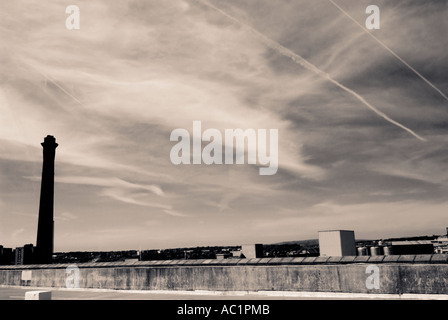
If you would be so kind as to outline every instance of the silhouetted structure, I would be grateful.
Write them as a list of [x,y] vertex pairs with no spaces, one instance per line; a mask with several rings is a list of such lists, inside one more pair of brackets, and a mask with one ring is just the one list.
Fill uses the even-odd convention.
[[34,248],[33,244],[28,244],[23,247],[19,247],[15,249],[15,265],[23,265],[30,264],[34,263]]
[[397,241],[391,242],[392,247],[394,255],[401,255],[422,254],[434,254],[434,244],[429,240],[421,240],[413,241]]
[[48,135],[42,144],[43,148],[43,166],[41,186],[41,190],[38,225],[36,249],[36,263],[51,263],[54,245],[54,223],[53,219],[54,201],[54,169],[55,151],[58,145],[55,138],[52,136]]
[[12,248],[3,248],[1,245],[2,249],[0,251],[0,265],[9,265],[13,264],[14,257],[13,250]]

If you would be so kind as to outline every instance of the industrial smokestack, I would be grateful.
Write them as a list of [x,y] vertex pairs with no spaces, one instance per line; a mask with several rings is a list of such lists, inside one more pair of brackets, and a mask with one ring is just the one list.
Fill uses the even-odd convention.
[[54,247],[54,223],[53,219],[54,213],[54,175],[55,151],[58,145],[55,138],[52,136],[48,135],[41,144],[43,148],[43,164],[39,213],[37,237],[36,250],[36,262],[39,263],[46,264],[51,263]]

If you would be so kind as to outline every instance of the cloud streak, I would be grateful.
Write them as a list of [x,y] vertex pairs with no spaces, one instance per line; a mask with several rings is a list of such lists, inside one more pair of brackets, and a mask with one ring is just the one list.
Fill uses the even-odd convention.
[[341,7],[332,0],[327,0],[331,3],[337,8],[345,15],[357,25],[366,33],[397,59],[413,72],[437,92],[446,100],[448,101],[448,97],[437,87],[420,73],[410,65],[383,42],[376,37],[372,32],[370,32],[355,19],[351,16]]
[[252,27],[231,16],[222,10],[204,0],[196,0],[215,10],[229,19],[244,27],[270,48],[287,57],[296,63],[320,76],[321,77],[326,79],[353,96],[363,104],[385,120],[406,131],[421,141],[427,141],[425,139],[406,126],[392,119],[384,113],[369,103],[361,96],[353,90],[345,86],[334,79],[328,74],[318,68],[299,55],[293,52],[287,48],[281,45],[277,42],[267,37]]
[[[143,189],[151,192],[159,196],[163,196],[164,194],[163,190],[159,186],[155,185],[148,185],[136,184],[128,182],[118,178],[105,178],[93,177],[71,176],[55,176],[55,182],[58,183],[70,184],[87,185],[95,186],[110,187],[130,189]],[[33,181],[40,181],[41,177],[23,177]]]

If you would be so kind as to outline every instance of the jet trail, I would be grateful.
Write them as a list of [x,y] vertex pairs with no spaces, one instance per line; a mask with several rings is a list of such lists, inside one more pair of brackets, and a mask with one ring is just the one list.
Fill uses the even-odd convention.
[[425,82],[440,94],[444,99],[448,101],[448,97],[438,88],[426,78],[399,56],[391,49],[385,44],[370,32],[362,25],[356,20],[352,17],[342,8],[338,5],[332,0],[327,0],[331,3],[343,13],[356,24],[371,37],[396,58],[412,71]]
[[47,81],[51,83],[62,91],[62,92],[82,106],[84,106],[84,104],[76,97],[69,92],[63,87],[57,83],[47,75],[38,69],[27,62],[13,51],[10,47],[11,46],[5,45],[8,50],[10,55],[15,57],[19,60],[21,64],[33,70],[41,76]]
[[46,79],[46,81],[48,81],[54,85],[58,88],[69,97],[73,99],[75,101],[82,106],[84,106],[84,104],[77,98],[60,85],[55,82],[57,81],[55,81],[45,74],[36,68],[28,64],[27,63],[28,67],[29,67]]
[[251,27],[252,26],[247,25],[208,2],[204,0],[195,0],[213,9],[232,21],[242,26],[248,30],[268,47],[289,58],[293,61],[305,68],[330,81],[337,86],[352,95],[362,103],[378,115],[387,121],[411,134],[418,139],[425,142],[426,140],[410,129],[398,122],[392,119],[366,101],[362,96],[335,80],[327,73],[321,70],[299,55],[295,53]]

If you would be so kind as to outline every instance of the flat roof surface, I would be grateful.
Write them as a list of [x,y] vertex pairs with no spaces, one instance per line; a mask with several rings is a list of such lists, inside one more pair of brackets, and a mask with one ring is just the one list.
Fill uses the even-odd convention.
[[404,295],[390,294],[373,294],[351,293],[317,292],[279,291],[241,292],[235,292],[189,291],[157,291],[117,290],[95,289],[70,289],[23,287],[0,287],[0,300],[24,300],[26,291],[51,291],[52,295],[52,300],[448,300],[448,295],[402,294]]

